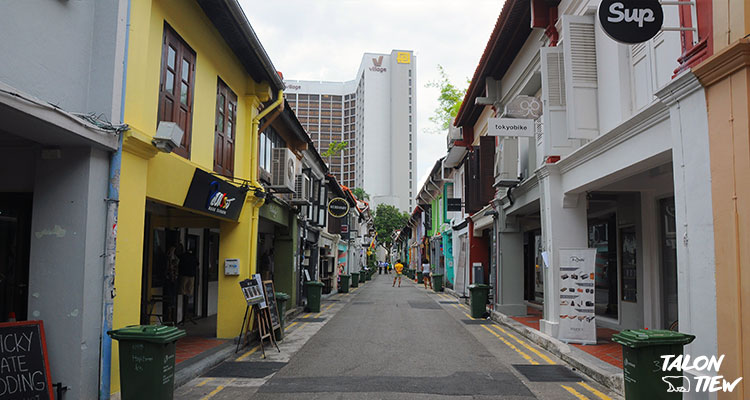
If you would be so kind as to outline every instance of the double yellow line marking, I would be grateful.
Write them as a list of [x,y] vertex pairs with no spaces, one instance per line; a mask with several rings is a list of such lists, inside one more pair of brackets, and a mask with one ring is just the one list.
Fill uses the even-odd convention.
[[[209,393],[201,398],[201,400],[206,400],[211,398],[217,394],[227,386],[232,384],[231,383],[235,380],[235,378],[231,378],[230,380],[225,383],[227,384],[217,386],[214,390]],[[207,378],[207,380],[205,380],[197,386],[201,386],[207,382],[210,378]]]
[[[608,396],[594,388],[584,382],[579,382],[578,385],[594,395],[598,398],[602,400],[613,400]],[[583,400],[590,400],[588,397],[574,389],[573,387],[561,384],[561,387],[572,395],[578,399]]]

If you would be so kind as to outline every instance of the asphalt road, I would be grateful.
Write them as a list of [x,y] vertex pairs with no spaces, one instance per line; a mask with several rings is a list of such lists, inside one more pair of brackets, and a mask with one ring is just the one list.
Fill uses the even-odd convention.
[[405,279],[400,287],[391,287],[392,275],[376,275],[374,280],[348,294],[338,294],[324,301],[321,314],[304,314],[289,326],[279,351],[266,349],[265,360],[256,348],[241,353],[237,359],[223,363],[214,370],[176,390],[175,398],[194,399],[457,399],[619,399],[604,388],[579,375],[557,358],[506,328],[486,320],[475,320],[470,317],[468,308],[450,296],[433,292]]

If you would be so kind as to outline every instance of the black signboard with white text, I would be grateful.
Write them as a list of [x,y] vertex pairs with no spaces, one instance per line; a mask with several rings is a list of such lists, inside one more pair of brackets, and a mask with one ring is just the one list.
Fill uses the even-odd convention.
[[460,212],[462,209],[462,199],[460,198],[447,198],[447,211],[450,212]]
[[210,174],[200,169],[196,169],[183,205],[184,207],[225,218],[233,220],[238,220],[245,200],[246,190],[231,184],[216,176]]
[[622,43],[633,44],[645,42],[652,38],[661,30],[664,17],[662,7],[658,0],[601,0],[598,11],[598,18],[605,33],[614,40]]
[[0,323],[0,399],[53,399],[47,351],[42,321],[16,322]]
[[328,211],[330,215],[337,218],[341,218],[347,215],[350,209],[349,204],[347,200],[343,198],[338,197],[330,200],[328,204]]

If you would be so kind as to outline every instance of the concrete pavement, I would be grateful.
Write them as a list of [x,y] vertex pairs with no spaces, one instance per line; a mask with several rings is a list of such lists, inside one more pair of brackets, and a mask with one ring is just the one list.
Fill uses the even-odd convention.
[[285,399],[308,398],[384,399],[452,398],[555,399],[618,399],[603,387],[581,376],[552,355],[526,339],[491,321],[471,319],[467,308],[449,296],[435,293],[405,279],[400,289],[391,287],[392,275],[375,275],[375,279],[349,294],[339,294],[324,301],[320,314],[304,314],[290,325],[280,353],[266,348],[267,357],[263,360],[258,351],[251,349],[176,390],[175,399]]

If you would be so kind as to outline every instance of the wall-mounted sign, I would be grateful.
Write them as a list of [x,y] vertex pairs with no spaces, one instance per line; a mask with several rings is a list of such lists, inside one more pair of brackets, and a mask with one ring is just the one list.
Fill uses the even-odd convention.
[[196,169],[183,205],[184,207],[229,219],[238,220],[242,208],[245,200],[246,190],[235,186],[200,169]]
[[229,276],[238,276],[239,274],[240,260],[235,258],[231,258],[233,259],[225,259],[224,266],[224,275]]
[[0,323],[0,399],[47,399],[52,400],[54,390],[51,384],[49,364],[44,330],[42,321],[25,321],[17,322]]
[[614,40],[622,43],[631,44],[641,43],[647,41],[653,37],[661,30],[664,17],[662,8],[658,0],[602,0],[598,9],[598,15],[602,28],[607,35]]
[[490,118],[488,122],[488,135],[491,136],[516,137],[534,137],[535,132],[534,119],[507,118]]
[[448,198],[447,201],[447,211],[450,212],[460,212],[462,209],[462,199],[460,198]]
[[349,211],[350,207],[348,202],[343,198],[338,197],[330,200],[328,204],[328,211],[330,215],[337,218],[341,218],[347,215]]
[[410,64],[411,58],[411,54],[408,52],[398,52],[397,51],[396,56],[397,63],[402,64]]

